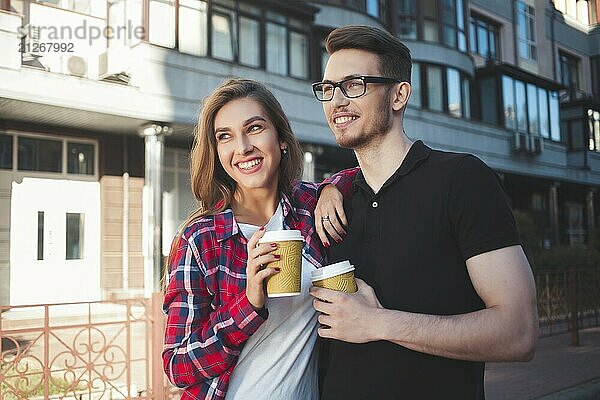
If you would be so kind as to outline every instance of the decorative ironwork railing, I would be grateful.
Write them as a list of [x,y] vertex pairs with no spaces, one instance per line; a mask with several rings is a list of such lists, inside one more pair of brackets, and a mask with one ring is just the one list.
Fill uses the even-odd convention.
[[158,293],[151,299],[135,299],[107,302],[51,304],[28,306],[0,306],[0,400],[72,399],[77,400],[106,399],[167,399],[177,397],[177,391],[165,382],[160,355],[165,318],[160,310],[161,298]]

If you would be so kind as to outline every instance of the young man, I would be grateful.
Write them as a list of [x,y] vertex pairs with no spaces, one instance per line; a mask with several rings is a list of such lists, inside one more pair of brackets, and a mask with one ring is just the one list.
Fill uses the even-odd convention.
[[[330,248],[330,262],[348,259],[355,265],[359,291],[349,294],[313,287],[311,291],[322,328],[318,331],[330,348],[324,353],[322,399],[484,399],[484,361],[527,361],[533,357],[538,325],[534,282],[528,262],[521,247],[512,214],[496,174],[475,156],[433,150],[420,141],[413,142],[404,134],[403,117],[410,94],[411,55],[407,47],[387,32],[367,26],[349,26],[335,29],[325,41],[329,57],[322,82],[313,84],[314,95],[322,102],[325,116],[339,146],[354,149],[361,170],[351,184],[343,171],[331,179],[334,184],[352,188],[351,198],[344,205],[348,215],[348,232],[344,240]],[[314,213],[322,222],[317,228],[323,237],[325,228],[335,240],[342,228],[329,217],[344,212],[320,206]]]

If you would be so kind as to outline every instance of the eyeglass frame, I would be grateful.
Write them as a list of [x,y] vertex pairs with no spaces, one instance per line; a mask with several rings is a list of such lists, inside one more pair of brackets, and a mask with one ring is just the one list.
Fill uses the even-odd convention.
[[[362,75],[360,76],[356,76],[341,80],[337,82],[330,81],[326,81],[314,82],[312,86],[313,93],[316,99],[321,102],[327,102],[332,100],[335,94],[335,87],[339,88],[341,93],[347,98],[357,98],[363,96],[366,92],[368,83],[386,83],[391,84],[402,83],[402,81],[393,78],[374,76],[366,76]],[[357,79],[361,80],[363,83],[364,89],[362,93],[358,95],[354,96],[349,96],[341,85],[345,82]],[[320,99],[317,95],[316,85],[322,85],[324,84],[329,84],[333,86],[331,98],[327,99]]]

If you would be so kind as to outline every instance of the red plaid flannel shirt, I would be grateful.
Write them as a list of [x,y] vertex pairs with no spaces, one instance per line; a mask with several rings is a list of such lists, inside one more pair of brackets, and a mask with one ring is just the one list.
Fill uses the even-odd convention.
[[[246,279],[247,241],[240,233],[231,208],[220,213],[195,220],[185,228],[183,234],[173,246],[169,276],[163,307],[167,317],[163,355],[163,365],[168,378],[174,385],[185,389],[181,399],[211,400],[224,398],[227,390],[229,379],[244,344],[265,320],[251,306],[245,292]],[[325,253],[314,227],[313,213],[317,198],[317,184],[296,181],[289,199],[284,193],[281,199],[285,229],[299,229],[306,241],[302,253],[313,265],[319,267],[324,263]],[[336,186],[344,193],[348,193],[356,170],[351,170],[335,181]]]

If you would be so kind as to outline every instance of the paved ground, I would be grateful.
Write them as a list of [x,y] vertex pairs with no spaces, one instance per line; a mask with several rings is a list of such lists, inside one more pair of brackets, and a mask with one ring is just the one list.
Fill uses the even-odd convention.
[[600,328],[591,328],[580,331],[580,347],[574,347],[570,345],[570,334],[559,335],[540,339],[537,345],[535,358],[529,363],[486,363],[486,376],[485,383],[487,400],[528,400],[532,399],[545,400],[585,400],[589,399],[600,400]]

